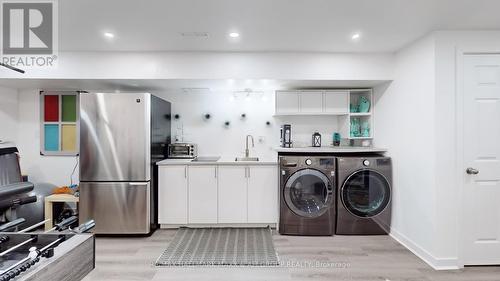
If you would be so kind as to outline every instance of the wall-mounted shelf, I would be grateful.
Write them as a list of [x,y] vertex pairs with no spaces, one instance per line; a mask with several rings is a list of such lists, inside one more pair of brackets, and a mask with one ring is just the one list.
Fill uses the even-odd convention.
[[[354,89],[349,91],[349,116],[347,126],[349,139],[358,140],[373,139],[373,108],[374,110],[373,101],[373,93],[372,89]],[[369,130],[369,136],[362,136],[364,135],[357,136],[353,135],[351,131],[351,124],[357,120],[360,124],[360,134],[363,130],[364,126],[368,126]],[[366,98],[369,103],[369,107],[367,112],[352,112],[353,109],[358,110],[358,107],[360,100],[362,97]]]
[[358,140],[373,139],[373,137],[349,137],[349,139]]
[[[338,121],[340,134],[343,138],[356,139],[373,139],[373,93],[372,89],[327,89],[323,90],[300,90],[276,91],[275,102],[275,112],[274,117],[289,116],[329,116],[336,117]],[[369,108],[367,112],[358,112],[358,104],[362,96],[369,101]],[[351,124],[354,122],[360,122],[360,135],[351,135]],[[369,127],[369,136],[363,136],[363,127]]]
[[346,116],[350,114],[347,112],[329,113],[323,113],[325,112],[319,113],[304,113],[298,112],[300,113],[276,114],[272,115],[275,117],[286,116]]
[[369,113],[348,113],[349,115],[354,117],[359,116],[371,116],[371,112],[367,112]]

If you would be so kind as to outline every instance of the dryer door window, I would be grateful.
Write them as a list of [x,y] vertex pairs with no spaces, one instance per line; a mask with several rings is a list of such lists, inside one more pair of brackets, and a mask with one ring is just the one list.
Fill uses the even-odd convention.
[[323,215],[331,205],[333,200],[333,190],[331,182],[326,175],[315,169],[303,169],[292,174],[285,184],[284,192],[284,196],[286,203],[291,210],[298,215],[303,217],[314,218]]
[[366,218],[375,216],[382,212],[386,208],[390,201],[391,192],[390,185],[386,178],[376,171],[368,170],[362,170],[354,173],[346,179],[341,190],[341,197],[343,205],[348,211],[357,216]]

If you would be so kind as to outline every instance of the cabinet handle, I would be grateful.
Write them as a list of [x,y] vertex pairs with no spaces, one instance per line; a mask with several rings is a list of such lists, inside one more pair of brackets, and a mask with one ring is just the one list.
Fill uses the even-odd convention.
[[247,167],[248,171],[248,178],[252,177],[251,176],[250,173],[250,169],[251,168]]
[[248,178],[248,174],[247,169],[249,168],[245,167],[245,178]]
[[187,166],[185,166],[185,178],[187,178]]
[[215,178],[217,178],[217,167],[214,168],[215,174]]

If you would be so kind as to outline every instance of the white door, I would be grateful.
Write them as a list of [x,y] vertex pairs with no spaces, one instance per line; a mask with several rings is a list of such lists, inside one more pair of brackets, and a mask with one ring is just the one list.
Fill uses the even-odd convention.
[[463,124],[464,168],[464,221],[464,238],[466,239],[464,247],[464,265],[485,265],[500,264],[500,129],[500,55],[466,55],[464,59],[464,105]]
[[188,222],[191,224],[206,224],[217,223],[217,166],[202,165],[204,166],[189,166],[188,169],[188,214]]
[[158,220],[160,224],[188,224],[188,189],[187,170],[187,166],[183,166],[160,166],[159,169],[158,196]]
[[248,170],[248,223],[278,223],[278,195],[279,191],[278,180],[278,168],[275,166],[250,166]]
[[247,223],[247,168],[244,166],[218,166],[218,223]]
[[312,114],[317,113],[322,113],[323,111],[323,92],[313,91],[310,91],[306,92],[301,92],[300,95],[300,112],[303,113],[308,113]]

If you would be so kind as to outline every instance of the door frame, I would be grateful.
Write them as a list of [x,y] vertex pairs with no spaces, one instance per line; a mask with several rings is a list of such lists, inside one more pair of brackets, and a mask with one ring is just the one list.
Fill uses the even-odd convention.
[[466,202],[466,198],[464,196],[465,190],[464,179],[465,181],[464,166],[465,161],[464,156],[464,133],[463,122],[465,90],[463,85],[464,73],[464,61],[466,56],[471,55],[500,55],[500,49],[496,48],[469,48],[464,49],[460,48],[456,48],[455,67],[455,117],[456,153],[456,166],[455,168],[458,191],[457,222],[458,237],[457,238],[457,264],[459,268],[465,268],[465,244],[466,240],[465,233],[465,229],[466,225],[464,220],[465,208],[460,208],[460,206],[464,206]]

